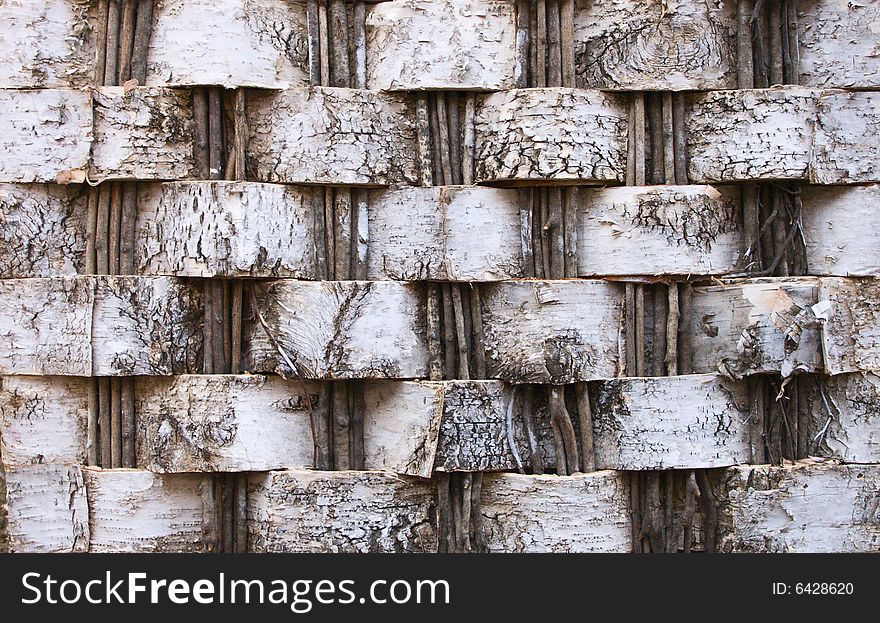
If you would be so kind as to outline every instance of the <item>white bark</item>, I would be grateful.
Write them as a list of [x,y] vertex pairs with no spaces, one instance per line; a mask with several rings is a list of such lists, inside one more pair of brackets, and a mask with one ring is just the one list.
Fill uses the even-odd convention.
[[509,0],[400,0],[371,6],[367,14],[367,88],[385,90],[455,89],[468,90],[498,90],[512,88],[514,84],[516,29],[516,4]]
[[599,384],[593,411],[594,444],[597,468],[625,470],[714,468],[750,462],[748,417],[749,413],[749,396],[746,384],[710,374],[667,377],[606,380]]
[[248,100],[248,121],[250,137],[247,147],[249,178],[265,182],[379,186],[395,183],[415,184],[417,179],[417,157],[414,108],[410,102],[401,96],[362,90],[317,87],[309,89],[290,89],[275,93],[252,93]]
[[148,54],[146,85],[154,86],[222,85],[228,88],[247,87],[280,89],[308,85],[308,35],[304,3],[294,3],[283,0],[162,0],[156,3],[153,19],[154,23]]
[[64,90],[0,90],[0,150],[0,182],[43,182],[74,183],[83,181],[87,170],[92,139],[92,116],[91,95],[86,91]]
[[578,87],[624,90],[707,90],[736,88],[736,2],[700,2],[696,0],[667,0],[663,2],[634,2],[627,0],[577,0],[575,8],[575,53]]
[[369,245],[367,275],[370,279],[477,281],[488,281],[520,277],[522,273],[518,193],[514,190],[473,187],[431,187],[427,188],[404,188],[371,192],[369,211]]
[[568,477],[507,474],[486,474],[483,479],[481,509],[486,539],[489,551],[515,553],[525,552],[532,553],[548,552],[567,553],[608,552],[631,552],[629,479],[621,472],[601,471]]
[[437,537],[433,486],[427,481],[376,472],[320,472],[291,470],[251,476],[249,480],[248,503],[249,549],[255,552],[331,552],[354,553],[415,552],[428,553],[437,551]]
[[[307,402],[298,382],[257,375],[232,376],[228,375],[196,376],[185,375],[168,378],[138,378],[135,382],[138,466],[155,472],[229,472],[262,471],[292,467],[313,467],[313,443]],[[328,406],[321,403],[314,382],[307,386],[315,416]]]
[[165,375],[197,370],[202,342],[200,289],[171,278],[112,277],[99,276],[11,280],[0,281],[0,374],[99,376]]
[[820,184],[844,184],[880,182],[880,167],[876,164],[880,158],[880,92],[826,92],[819,97],[810,182]]
[[806,179],[811,162],[814,124],[818,91],[790,86],[772,89],[720,91],[690,95],[686,109],[686,118],[689,179],[695,183],[727,182],[772,179]]
[[578,272],[580,276],[720,274],[734,270],[743,244],[741,226],[739,189],[730,187],[694,186],[653,186],[601,189],[582,189],[579,194],[580,202],[578,217]]
[[[299,366],[305,378],[417,378],[427,376],[427,340],[421,289],[417,287],[393,282],[300,282],[284,280],[269,283],[259,297],[260,309],[269,329],[292,362]],[[243,364],[251,371],[282,371],[286,374],[295,374],[272,343],[263,326],[256,320],[247,325],[244,342],[249,346],[243,357]]]
[[719,509],[719,552],[773,552],[848,553],[877,551],[880,541],[880,516],[878,512],[878,492],[880,488],[880,468],[875,465],[839,465],[802,463],[778,467],[766,466],[745,466],[729,469],[722,473],[722,485],[728,492]]
[[20,278],[74,275],[82,270],[85,260],[87,220],[87,194],[84,187],[77,185],[61,186],[53,184],[0,184],[0,278]]
[[85,463],[87,445],[88,393],[91,382],[86,378],[5,376],[0,378],[0,461],[6,468],[47,463],[70,465]]
[[622,182],[625,176],[627,144],[626,102],[623,96],[608,93],[562,88],[512,90],[478,97],[475,122],[476,142],[476,168],[475,179],[479,182],[505,183],[510,184],[541,181],[568,183],[605,183]]
[[[810,394],[810,413],[812,421],[809,431],[809,454],[836,459],[849,463],[880,463],[880,377],[871,373],[856,373],[819,377]],[[820,393],[819,386],[825,393],[824,397]]]
[[0,56],[3,60],[0,70],[0,88],[27,88],[84,87],[92,83],[96,51],[94,31],[92,24],[95,17],[89,6],[95,4],[89,0],[45,0],[41,2],[23,2],[9,1],[0,3],[0,21],[4,26],[0,34]]
[[694,287],[690,318],[683,319],[687,337],[691,342],[693,357],[692,369],[697,373],[719,373],[734,378],[768,372],[781,372],[785,377],[797,370],[809,372],[821,369],[822,362],[820,326],[811,308],[818,300],[818,284],[815,278],[767,278],[734,281],[724,285]]
[[802,219],[810,274],[824,276],[859,276],[880,277],[880,242],[874,232],[880,232],[880,212],[876,208],[880,201],[880,186],[870,186],[832,187],[806,186],[801,189],[803,206]]
[[191,91],[155,87],[140,87],[126,90],[122,87],[103,87],[94,92],[94,142],[90,172],[91,180],[118,179],[164,180],[186,179],[195,173],[193,149],[194,137]]
[[820,278],[818,313],[823,320],[822,342],[826,372],[833,375],[848,372],[880,371],[880,325],[878,321],[880,293],[880,281],[873,279]]
[[139,191],[136,253],[138,270],[142,273],[205,277],[286,277],[304,279],[316,279],[315,247],[313,216],[313,190],[301,187],[241,182],[186,182],[142,185]]
[[85,480],[89,512],[90,552],[129,552],[144,553],[199,552],[205,549],[203,530],[202,486],[210,484],[210,477],[202,475],[159,475],[144,471],[128,470],[102,470],[98,468],[84,468],[83,475]]
[[484,338],[489,376],[517,383],[544,383],[562,384],[620,376],[620,350],[623,286],[607,282],[587,280],[572,281],[518,281],[486,285],[482,294]]
[[6,470],[6,489],[7,532],[9,551],[23,553],[49,553],[84,552],[88,550],[89,538],[89,515],[82,472],[77,465],[47,464],[22,466]]
[[430,478],[433,472],[441,422],[444,417],[445,395],[448,384],[436,382],[405,382],[381,381],[367,384],[364,389],[365,412],[364,419],[364,448],[366,469]]
[[873,88],[880,86],[880,63],[877,52],[877,34],[880,21],[880,3],[875,0],[798,0],[798,33],[800,60],[800,84],[811,86]]

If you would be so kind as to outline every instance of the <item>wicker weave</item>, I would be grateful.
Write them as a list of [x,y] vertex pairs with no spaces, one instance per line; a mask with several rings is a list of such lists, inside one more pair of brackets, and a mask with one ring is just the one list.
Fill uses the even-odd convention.
[[880,0],[518,0],[310,0],[51,0],[0,3],[0,423],[1,547],[14,552],[323,552],[876,551],[880,546],[880,284],[880,92]]

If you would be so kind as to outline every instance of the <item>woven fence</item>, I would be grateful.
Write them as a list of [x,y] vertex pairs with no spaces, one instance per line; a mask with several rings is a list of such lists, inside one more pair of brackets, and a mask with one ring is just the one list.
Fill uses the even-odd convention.
[[880,188],[880,0],[397,0],[382,2],[327,0],[0,0],[0,499],[0,547],[12,552],[585,552],[878,551],[880,544]]

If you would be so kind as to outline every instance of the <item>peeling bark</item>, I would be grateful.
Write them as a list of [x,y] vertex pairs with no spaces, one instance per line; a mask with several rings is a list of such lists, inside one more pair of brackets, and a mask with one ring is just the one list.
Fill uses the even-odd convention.
[[0,90],[0,110],[5,111],[0,117],[0,151],[5,155],[0,161],[0,182],[56,182],[62,184],[82,182],[85,178],[92,140],[92,116],[91,95],[85,91],[63,90]]
[[563,477],[551,476],[530,476],[514,474],[484,474],[481,500],[484,531],[489,551],[516,553],[544,553],[629,552],[631,548],[629,487],[625,475],[619,472],[603,471],[590,474]]
[[820,326],[811,308],[818,300],[818,283],[816,279],[761,279],[737,281],[724,285],[694,287],[690,316],[682,319],[692,347],[692,364],[694,373],[718,372],[732,378],[768,372],[780,372],[785,378],[796,370],[811,372],[822,367]]
[[395,183],[414,184],[418,183],[418,167],[415,112],[413,103],[399,96],[363,90],[320,88],[293,89],[272,93],[252,93],[248,99],[248,124],[250,135],[247,146],[248,164],[248,178],[266,182],[382,186]]
[[117,179],[170,180],[190,178],[195,175],[193,105],[192,94],[188,91],[176,90],[157,87],[143,87],[126,90],[122,87],[106,87],[96,90],[94,97],[94,129],[95,136],[89,175],[92,180]]
[[485,286],[482,296],[487,371],[490,377],[517,383],[545,383],[562,384],[618,376],[621,362],[618,351],[623,297],[622,287],[607,282],[585,281],[507,282]]
[[850,372],[880,371],[880,325],[878,321],[880,293],[880,282],[872,279],[855,279],[821,278],[819,284],[817,315],[823,320],[822,341],[825,370],[829,375]]
[[90,535],[89,514],[82,472],[78,466],[66,464],[50,464],[22,466],[6,470],[6,499],[8,548],[10,553],[59,553],[88,551]]
[[476,163],[475,181],[502,184],[514,184],[540,180],[559,183],[604,184],[624,181],[626,165],[627,137],[626,102],[621,95],[562,88],[514,90],[478,97],[475,117]]
[[469,0],[400,0],[395,2],[370,5],[367,14],[367,88],[383,90],[431,90],[456,89],[473,91],[506,89],[515,86],[515,64],[516,12],[514,3],[507,0],[486,0],[476,3]]
[[739,191],[733,188],[704,186],[657,186],[610,189],[583,189],[580,193],[581,206],[578,212],[578,276],[723,274],[734,269],[742,247],[742,233],[739,224]]
[[300,4],[276,0],[163,0],[156,5],[153,31],[149,47],[146,84],[150,86],[220,85],[228,88],[245,87],[272,89],[307,86],[309,82],[308,53],[308,27],[305,8]]
[[662,2],[632,2],[624,0],[575,0],[575,57],[578,87],[586,88],[646,91],[708,90],[736,88],[736,9],[731,2],[698,2],[694,0],[669,0]]
[[356,379],[361,378],[416,378],[428,376],[428,360],[426,318],[421,302],[423,297],[418,287],[389,282],[313,282],[278,281],[270,283],[259,297],[259,304],[268,327],[297,370],[291,370],[260,324],[252,321],[246,324],[245,331],[247,348],[243,356],[243,366],[250,371],[276,371],[312,378]]
[[766,466],[745,466],[722,471],[717,478],[727,493],[719,502],[719,531],[718,550],[722,552],[787,552],[836,553],[876,551],[880,543],[878,504],[880,477],[877,466],[820,464],[805,462],[780,467]]
[[690,375],[655,379],[643,378],[602,381],[594,392],[593,428],[597,468],[602,469],[639,470],[713,468],[749,462],[750,456],[748,423],[749,399],[746,384],[713,375]]
[[248,506],[249,550],[255,552],[330,552],[353,553],[436,552],[438,544],[433,487],[426,481],[376,472],[317,472],[288,470],[249,477]]

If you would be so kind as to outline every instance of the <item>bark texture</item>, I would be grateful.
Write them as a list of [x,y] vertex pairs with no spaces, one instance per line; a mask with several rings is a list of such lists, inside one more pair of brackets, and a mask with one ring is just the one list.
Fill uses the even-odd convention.
[[368,9],[366,27],[367,73],[367,88],[386,90],[458,89],[471,91],[504,89],[514,87],[516,22],[515,4],[507,0],[400,0],[395,2],[375,4]]
[[823,321],[822,342],[826,373],[839,374],[847,372],[863,372],[880,370],[880,324],[877,319],[880,312],[877,302],[880,295],[880,282],[873,279],[856,279],[822,278],[819,286],[817,314]]

